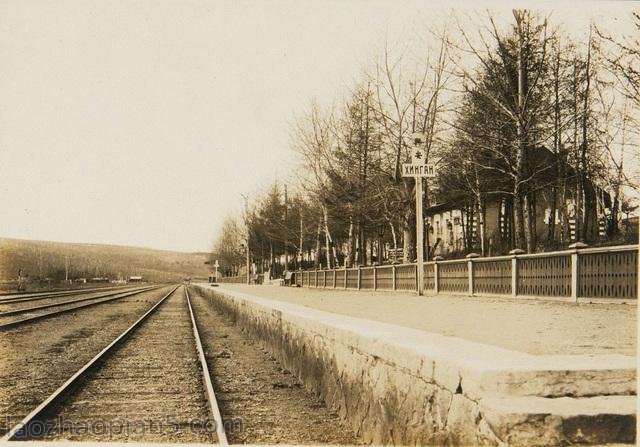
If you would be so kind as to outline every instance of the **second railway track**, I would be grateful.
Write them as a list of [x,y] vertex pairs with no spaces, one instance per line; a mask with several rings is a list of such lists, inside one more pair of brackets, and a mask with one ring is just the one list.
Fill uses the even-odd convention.
[[119,289],[121,290],[125,290],[131,286],[115,286],[113,287],[106,287],[90,288],[66,290],[37,292],[33,293],[17,294],[0,296],[0,304],[15,303],[17,302],[32,301],[58,297],[77,295],[100,292],[110,291]]
[[78,310],[92,306],[117,300],[158,288],[161,286],[146,286],[134,289],[123,290],[78,298],[65,299],[45,304],[24,306],[6,310],[0,312],[0,331],[5,330],[37,320],[43,319]]
[[98,354],[81,368],[51,395],[5,435],[4,440],[29,439],[76,439],[96,441],[161,441],[169,439],[173,442],[212,442],[226,444],[226,438],[210,379],[188,294],[185,288],[176,287]]

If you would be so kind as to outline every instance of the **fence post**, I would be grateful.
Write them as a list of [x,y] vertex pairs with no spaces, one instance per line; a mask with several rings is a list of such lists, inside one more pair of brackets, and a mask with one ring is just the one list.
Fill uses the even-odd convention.
[[314,282],[315,288],[318,288],[318,271],[316,267],[315,272],[315,280]]
[[344,272],[344,288],[346,291],[347,287],[347,278],[348,272],[346,264],[345,263]]
[[377,289],[377,272],[376,267],[377,266],[373,265],[373,290],[376,291]]
[[359,264],[357,267],[357,289],[360,290],[361,288],[361,267]]
[[392,266],[392,290],[396,291],[396,268],[395,264],[393,265]]
[[336,278],[337,268],[334,268],[333,271],[333,287],[335,290],[336,286]]
[[511,281],[512,297],[516,297],[518,290],[518,284],[519,268],[518,259],[517,255],[525,253],[525,251],[521,249],[514,249],[508,252],[512,255],[511,262],[511,271],[512,269],[511,276]]
[[574,251],[571,254],[571,297],[577,304],[578,298],[579,274],[579,254],[578,249],[585,248],[589,246],[582,242],[577,242],[570,245],[568,247]]
[[474,292],[474,277],[473,258],[476,258],[480,256],[476,253],[469,253],[466,257],[468,260],[467,265],[468,263],[468,292],[470,296],[473,296]]
[[437,295],[438,294],[440,289],[440,278],[438,261],[445,259],[441,256],[436,256],[433,258],[434,262],[434,291]]

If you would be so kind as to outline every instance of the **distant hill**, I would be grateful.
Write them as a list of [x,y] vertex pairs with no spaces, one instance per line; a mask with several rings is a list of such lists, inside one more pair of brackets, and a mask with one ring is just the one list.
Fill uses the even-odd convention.
[[188,253],[124,246],[96,244],[68,243],[0,238],[0,282],[16,279],[19,269],[32,280],[48,278],[54,281],[65,279],[65,268],[68,264],[68,279],[78,278],[107,277],[115,279],[139,275],[150,281],[178,281],[187,276],[207,276],[209,272],[204,263],[208,258],[208,253]]

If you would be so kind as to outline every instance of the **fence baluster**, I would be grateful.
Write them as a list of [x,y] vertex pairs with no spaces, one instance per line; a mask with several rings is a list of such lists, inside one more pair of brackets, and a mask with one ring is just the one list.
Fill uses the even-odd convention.
[[518,259],[517,255],[526,253],[521,249],[513,249],[508,253],[512,256],[511,283],[512,293],[512,297],[516,297],[518,295],[519,265]]
[[467,262],[468,267],[467,271],[468,279],[468,294],[473,297],[474,291],[474,285],[473,262],[473,258],[476,258],[480,256],[479,254],[475,253],[471,253],[466,256],[467,260],[468,258],[468,264]]
[[578,290],[579,268],[579,256],[578,249],[589,247],[587,244],[581,242],[577,242],[570,245],[569,244],[569,248],[573,250],[571,254],[571,297],[576,303],[578,300]]
[[394,265],[392,265],[392,290],[396,291],[396,266]]
[[434,290],[436,294],[438,294],[440,290],[440,277],[438,261],[445,259],[441,256],[436,256],[432,259],[434,259]]
[[373,290],[376,291],[377,289],[377,272],[375,264],[373,267]]

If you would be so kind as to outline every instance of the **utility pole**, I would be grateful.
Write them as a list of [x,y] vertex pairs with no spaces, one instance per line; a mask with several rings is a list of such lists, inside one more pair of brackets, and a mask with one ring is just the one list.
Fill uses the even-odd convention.
[[249,243],[250,237],[249,233],[248,210],[248,196],[242,195],[244,202],[244,212],[245,234],[245,238],[246,260],[246,266],[247,284],[250,284],[251,275],[250,272],[250,256]]

